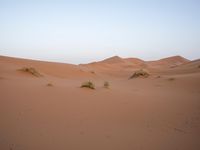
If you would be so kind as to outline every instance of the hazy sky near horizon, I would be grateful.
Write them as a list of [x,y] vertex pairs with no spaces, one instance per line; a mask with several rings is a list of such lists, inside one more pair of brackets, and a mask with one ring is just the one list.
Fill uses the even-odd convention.
[[73,63],[85,63],[100,60],[114,55],[118,55],[122,57],[138,57],[145,60],[157,59],[174,55],[181,55],[187,58],[192,59],[200,58],[200,0],[111,0],[24,0],[0,0],[0,55],[3,55],[44,60]]

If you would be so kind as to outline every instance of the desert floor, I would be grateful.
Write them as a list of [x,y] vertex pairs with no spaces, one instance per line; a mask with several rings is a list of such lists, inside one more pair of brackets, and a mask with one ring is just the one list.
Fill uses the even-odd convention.
[[[0,150],[200,150],[200,60],[192,61],[188,61],[178,56],[155,61],[147,62],[135,59],[123,59],[117,56],[103,61],[89,64],[76,65],[27,60],[0,56]],[[148,78],[140,78],[128,79],[138,68],[144,68],[149,71],[150,75]],[[18,70],[24,67],[34,67],[43,77],[37,77],[32,74]],[[80,88],[82,83],[91,80],[95,85],[96,89]],[[103,87],[104,81],[108,81],[110,85],[108,89]],[[52,86],[48,86],[49,82]]]

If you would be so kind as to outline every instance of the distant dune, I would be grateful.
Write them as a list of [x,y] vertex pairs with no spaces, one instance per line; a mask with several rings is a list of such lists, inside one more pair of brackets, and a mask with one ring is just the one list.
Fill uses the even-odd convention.
[[[136,58],[123,58],[116,56],[97,62],[92,62],[88,64],[75,65],[71,64],[47,62],[15,58],[0,56],[0,150],[103,150],[198,150],[200,147],[199,139],[200,135],[200,60],[190,61],[180,56],[176,56],[153,61],[147,61]],[[89,83],[96,88],[91,89],[81,85]],[[105,82],[107,86],[105,89]]]
[[[181,56],[175,56],[162,59],[153,61],[145,61],[138,58],[122,58],[118,56],[114,56],[114,57],[109,58],[99,62],[89,63],[90,64],[80,65],[83,66],[89,70],[95,70],[95,71],[100,73],[101,74],[107,74],[112,76],[113,77],[123,77],[127,76],[134,71],[138,69],[144,68],[147,69],[153,73],[155,72],[158,73],[166,72],[172,68],[177,67],[179,66],[187,63],[191,61]],[[174,72],[175,74],[177,73],[175,72]]]
[[155,67],[175,67],[185,63],[189,62],[189,60],[180,56],[172,56],[174,57],[170,57],[162,59],[155,61],[150,61],[149,60],[148,65]]

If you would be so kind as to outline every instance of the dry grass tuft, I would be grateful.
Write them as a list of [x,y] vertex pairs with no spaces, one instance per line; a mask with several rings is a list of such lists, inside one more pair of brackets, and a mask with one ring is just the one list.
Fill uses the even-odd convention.
[[34,76],[38,77],[42,77],[42,76],[35,68],[31,67],[24,67],[20,69],[19,70],[19,71],[28,73]]
[[161,76],[159,75],[157,76],[155,77],[157,78],[161,78]]
[[176,79],[172,77],[167,79],[170,81],[174,81]]
[[54,85],[52,83],[48,83],[47,85],[48,87],[52,87]]
[[95,86],[93,82],[89,81],[82,83],[81,88],[86,88],[95,89]]
[[129,79],[141,77],[146,78],[150,75],[148,72],[142,69],[135,71],[134,73]]
[[111,86],[110,85],[108,81],[105,81],[104,84],[104,88],[108,88],[107,89]]
[[95,74],[95,71],[90,71],[90,73]]

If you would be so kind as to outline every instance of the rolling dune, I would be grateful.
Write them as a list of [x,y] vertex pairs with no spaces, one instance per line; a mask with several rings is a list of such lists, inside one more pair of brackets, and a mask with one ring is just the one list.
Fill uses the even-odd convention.
[[[135,58],[121,58],[117,56],[112,57],[99,62],[78,65],[37,61],[0,56],[0,149],[5,150],[115,150],[199,150],[200,146],[199,140],[200,138],[200,60],[190,61],[180,56],[171,57],[155,61],[146,61]],[[146,78],[138,78],[128,79],[137,69],[144,69],[148,71],[150,76]],[[18,70],[24,67],[33,67],[42,77],[37,77],[29,72]],[[82,83],[91,80],[95,85],[95,90],[80,87]],[[103,87],[104,81],[108,81],[110,85],[108,89]]]

